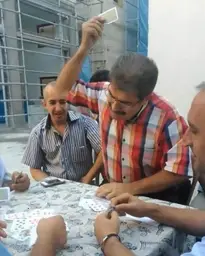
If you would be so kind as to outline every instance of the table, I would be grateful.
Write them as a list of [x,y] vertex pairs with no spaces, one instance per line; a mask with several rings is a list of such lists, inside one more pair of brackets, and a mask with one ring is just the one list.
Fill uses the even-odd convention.
[[[30,188],[27,192],[21,193],[12,192],[11,200],[7,203],[0,206],[0,214],[5,213],[9,214],[16,212],[29,211],[38,208],[42,209],[47,208],[55,209],[57,213],[62,215],[67,222],[70,229],[68,235],[68,248],[57,253],[57,255],[88,256],[99,256],[103,255],[95,238],[93,225],[96,213],[91,210],[86,210],[79,206],[79,201],[82,195],[88,198],[92,196],[96,191],[97,187],[69,181],[68,180],[65,184],[48,188],[41,187],[40,183],[32,183]],[[121,228],[120,235],[122,242],[138,256],[178,256],[179,254],[177,241],[181,241],[178,238],[182,239],[183,235],[177,232],[173,228],[158,224],[152,225],[145,223],[135,222],[131,220],[121,222]],[[17,241],[10,237],[5,240],[6,247],[8,248],[12,255],[22,256],[29,255],[30,250],[28,244],[24,242]],[[143,198],[143,200],[171,205],[171,203],[154,200],[147,198]]]

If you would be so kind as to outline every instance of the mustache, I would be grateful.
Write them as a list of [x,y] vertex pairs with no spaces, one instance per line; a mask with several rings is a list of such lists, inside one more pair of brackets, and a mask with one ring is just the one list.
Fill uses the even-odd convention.
[[123,116],[127,114],[126,113],[122,111],[112,111],[114,114]]

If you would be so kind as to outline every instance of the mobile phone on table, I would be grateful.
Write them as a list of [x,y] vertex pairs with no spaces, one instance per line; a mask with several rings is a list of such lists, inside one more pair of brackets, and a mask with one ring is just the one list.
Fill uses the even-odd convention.
[[41,185],[45,187],[50,187],[62,184],[66,183],[65,182],[65,180],[63,179],[58,178],[54,178],[52,179],[47,179],[46,181],[46,179],[42,181],[41,180]]

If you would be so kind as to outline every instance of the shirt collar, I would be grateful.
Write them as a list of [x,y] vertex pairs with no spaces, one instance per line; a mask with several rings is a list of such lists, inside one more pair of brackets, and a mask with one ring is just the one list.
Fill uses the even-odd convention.
[[[72,111],[68,111],[67,116],[67,123],[71,123],[79,119],[80,118],[80,114],[76,113]],[[51,128],[52,124],[51,121],[51,117],[49,113],[46,118],[44,127],[42,128],[49,130]]]
[[136,123],[136,122],[140,115],[144,110],[147,106],[149,102],[150,101],[146,101],[144,105],[142,105],[140,109],[138,111],[134,116],[135,117],[132,117],[129,121],[128,119],[127,123],[132,123],[130,124]]

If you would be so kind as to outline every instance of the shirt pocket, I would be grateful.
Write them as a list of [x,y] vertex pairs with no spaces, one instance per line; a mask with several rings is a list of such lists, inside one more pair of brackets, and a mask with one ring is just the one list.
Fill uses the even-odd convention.
[[72,161],[75,162],[82,162],[86,161],[86,160],[88,156],[88,150],[87,146],[81,146],[73,148],[72,152],[71,153]]

